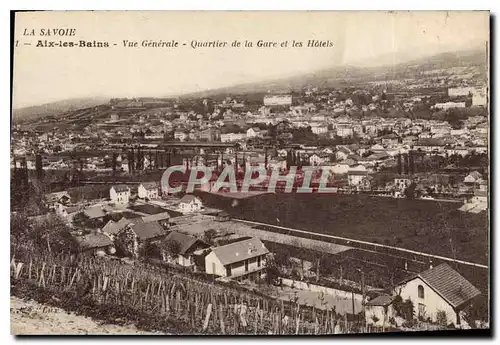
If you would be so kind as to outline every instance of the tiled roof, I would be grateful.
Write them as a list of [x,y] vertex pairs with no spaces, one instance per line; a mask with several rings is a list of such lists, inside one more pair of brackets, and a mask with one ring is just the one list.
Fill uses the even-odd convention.
[[140,223],[132,225],[133,230],[141,240],[145,240],[157,237],[165,234],[165,232],[163,228],[159,223],[155,222],[151,222],[147,223]]
[[142,186],[147,190],[153,190],[158,188],[158,185],[154,182],[148,182],[144,183],[141,183]]
[[394,298],[394,296],[386,295],[381,295],[371,300],[366,303],[367,306],[385,306],[389,305],[393,302]]
[[115,221],[111,220],[101,229],[105,233],[113,234],[117,234],[120,230],[124,228],[129,224],[131,223],[131,221],[125,218],[121,218],[118,222],[113,222]]
[[86,209],[83,211],[90,219],[94,219],[103,217],[106,215],[100,206],[93,206],[95,207],[90,207]]
[[267,254],[269,251],[264,245],[258,238],[254,238],[242,241],[218,247],[212,249],[215,254],[224,266],[233,263],[242,261],[248,259]]
[[170,216],[168,212],[164,212],[160,213],[147,216],[142,217],[143,222],[146,223],[154,221],[159,221],[166,220],[170,219]]
[[112,188],[117,192],[125,192],[130,190],[128,186],[123,184],[121,185],[114,185]]
[[99,233],[92,233],[87,235],[76,237],[76,240],[79,244],[82,249],[87,249],[100,248],[108,246],[113,245],[113,243],[110,238],[103,234]]
[[182,203],[189,203],[194,202],[197,198],[195,196],[188,194],[187,194],[179,201]]
[[421,279],[434,290],[454,308],[459,308],[482,293],[466,279],[447,264],[444,263],[418,274],[412,278],[405,281],[408,281],[418,277]]
[[179,253],[183,255],[187,253],[193,246],[195,244],[198,242],[206,247],[209,247],[209,245],[195,237],[174,231],[173,231],[169,233],[165,239],[167,241],[173,241],[178,243],[179,245]]

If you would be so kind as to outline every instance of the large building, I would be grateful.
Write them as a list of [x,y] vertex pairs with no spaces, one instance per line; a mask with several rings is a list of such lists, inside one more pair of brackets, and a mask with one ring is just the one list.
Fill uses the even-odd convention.
[[263,101],[265,106],[291,106],[292,104],[292,96],[290,95],[268,95],[270,96],[265,96]]

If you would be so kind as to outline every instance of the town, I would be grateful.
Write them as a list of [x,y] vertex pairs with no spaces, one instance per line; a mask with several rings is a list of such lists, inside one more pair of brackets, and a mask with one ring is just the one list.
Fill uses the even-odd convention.
[[[228,334],[314,334],[488,328],[488,242],[489,128],[488,87],[480,65],[460,65],[443,68],[416,69],[391,80],[376,74],[340,87],[315,86],[242,93],[218,93],[172,98],[114,98],[105,103],[29,119],[14,117],[12,130],[11,233],[12,281],[18,294],[27,283],[52,292],[76,287],[80,299],[102,306],[128,306],[139,313],[154,309],[148,328],[173,332]],[[239,188],[247,172],[261,170],[265,174],[246,190],[215,186],[226,167],[231,167]],[[208,168],[212,175],[189,192],[186,188],[192,171]],[[182,167],[164,184],[161,180],[166,169],[173,166]],[[61,292],[56,299],[77,303]],[[312,193],[300,195],[302,186],[309,186]],[[320,193],[321,186],[328,186],[328,193]]]

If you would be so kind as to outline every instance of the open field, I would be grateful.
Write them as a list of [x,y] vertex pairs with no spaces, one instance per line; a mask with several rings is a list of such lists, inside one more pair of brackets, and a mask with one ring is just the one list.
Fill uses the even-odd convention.
[[234,203],[228,198],[206,193],[200,193],[204,203],[212,207],[223,209],[235,217],[260,222],[350,238],[409,249],[484,264],[488,264],[488,217],[486,212],[478,214],[469,214],[458,211],[458,205],[454,203],[374,197],[363,195],[279,194],[269,194],[255,197]]

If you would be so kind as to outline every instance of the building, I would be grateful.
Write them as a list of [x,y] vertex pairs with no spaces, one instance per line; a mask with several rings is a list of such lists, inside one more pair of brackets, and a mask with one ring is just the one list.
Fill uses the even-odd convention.
[[129,201],[131,192],[129,187],[126,185],[116,185],[111,187],[110,192],[110,197],[111,201],[116,203],[123,204],[127,204]]
[[482,293],[462,276],[445,263],[410,277],[398,284],[395,288],[395,293],[401,296],[403,300],[409,299],[414,303],[416,316],[425,320],[430,319],[436,323],[438,312],[444,312],[447,319],[447,324],[452,323],[459,328],[463,320],[463,312],[464,308],[468,307],[475,298]]
[[399,176],[394,179],[394,184],[396,188],[397,189],[401,191],[405,191],[410,185],[412,181],[409,178],[401,176]]
[[89,234],[75,237],[77,243],[78,243],[80,252],[92,253],[96,255],[102,256],[106,254],[114,254],[115,250],[114,245],[111,239],[107,236],[101,233],[91,233]]
[[252,238],[213,248],[205,258],[206,273],[233,279],[254,278],[260,278],[266,265],[266,259],[269,251],[258,238]]
[[210,245],[203,241],[193,236],[192,236],[174,231],[172,231],[165,237],[165,242],[175,243],[178,254],[173,258],[174,262],[182,266],[196,268],[195,263],[200,261],[196,260],[196,256],[202,256],[206,249],[210,247]]
[[146,223],[139,221],[132,220],[131,223],[117,233],[115,242],[117,246],[124,255],[133,257],[134,258],[138,258],[142,250],[148,244],[160,240],[168,234],[158,222],[150,222]]
[[246,137],[248,138],[263,137],[263,131],[262,131],[257,127],[251,127],[253,128],[249,128],[246,133]]
[[348,184],[351,186],[358,186],[362,184],[362,182],[368,178],[368,172],[364,171],[350,170],[348,173]]
[[481,93],[474,93],[472,99],[472,106],[486,106],[487,104],[487,98],[485,94]]
[[49,208],[53,208],[57,207],[58,204],[63,205],[65,206],[69,204],[71,200],[71,198],[68,192],[64,191],[60,192],[58,192],[46,194],[45,197],[45,201],[47,205]]
[[154,182],[150,182],[146,183],[141,183],[138,188],[138,197],[142,199],[158,199],[159,197],[159,189],[158,185]]
[[456,87],[454,88],[448,88],[448,96],[450,97],[454,97],[467,96],[475,94],[477,91],[475,87]]
[[369,301],[365,305],[365,312],[366,324],[378,327],[384,327],[390,325],[390,319],[395,317],[396,313],[392,303],[394,300],[394,296],[385,295],[381,295]]
[[466,107],[466,103],[464,102],[447,102],[445,103],[436,103],[434,106],[435,109],[439,109],[446,110],[454,108],[464,108]]
[[290,95],[269,95],[264,97],[263,102],[265,106],[291,106],[292,104],[292,96]]
[[200,199],[192,195],[185,195],[181,200],[179,204],[179,210],[184,213],[187,213],[199,211],[203,208],[203,205]]
[[221,142],[230,142],[244,140],[246,137],[246,133],[223,133],[225,134],[221,134],[220,137]]
[[112,220],[108,221],[101,230],[101,232],[109,237],[109,238],[114,239],[117,234],[131,223],[131,221],[125,218],[121,218],[120,220],[116,222]]
[[145,223],[152,222],[157,222],[165,228],[167,228],[170,224],[170,214],[167,212],[161,212],[163,213],[159,213],[146,216],[142,217],[142,221]]

